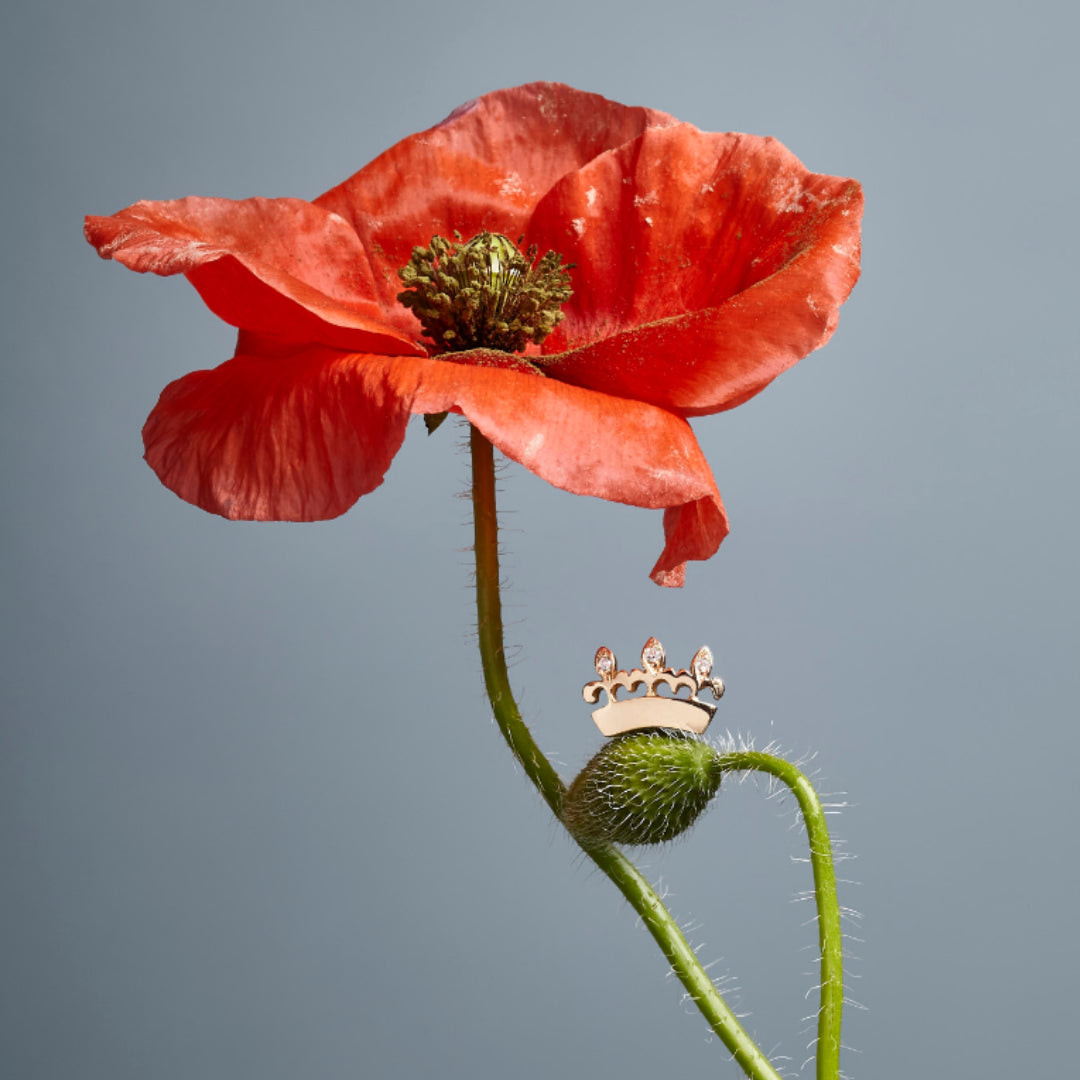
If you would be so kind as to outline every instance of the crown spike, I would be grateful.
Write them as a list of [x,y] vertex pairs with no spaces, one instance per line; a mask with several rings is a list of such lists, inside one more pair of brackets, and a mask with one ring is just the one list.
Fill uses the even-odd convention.
[[713,656],[710,649],[706,646],[702,646],[695,655],[691,664],[691,670],[695,677],[700,682],[704,682],[710,678],[713,662]]
[[605,646],[601,646],[597,651],[595,655],[594,664],[596,671],[602,680],[607,681],[614,677],[617,669],[617,663],[616,658],[612,651]]
[[645,671],[651,675],[657,673],[664,667],[666,659],[664,648],[657,638],[650,637],[643,648],[641,655],[642,664]]

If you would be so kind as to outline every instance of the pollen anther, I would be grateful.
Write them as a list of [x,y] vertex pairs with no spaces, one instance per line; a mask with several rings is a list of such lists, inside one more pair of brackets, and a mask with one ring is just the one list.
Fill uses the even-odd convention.
[[410,261],[397,272],[406,288],[397,298],[420,320],[424,334],[449,352],[485,348],[508,352],[523,352],[529,342],[539,345],[563,317],[561,306],[572,296],[569,271],[575,264],[564,264],[560,254],[549,250],[538,262],[535,244],[524,253],[507,236],[483,231],[464,244],[455,232],[456,243],[435,235],[428,247],[414,247]]

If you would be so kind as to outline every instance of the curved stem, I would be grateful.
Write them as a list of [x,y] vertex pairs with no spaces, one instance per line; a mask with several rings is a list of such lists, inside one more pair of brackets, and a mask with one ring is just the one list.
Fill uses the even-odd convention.
[[497,722],[514,755],[556,816],[560,816],[566,786],[534,741],[528,728],[522,719],[511,690],[505,657],[501,605],[494,458],[493,446],[479,430],[471,426],[470,435],[473,480],[472,495],[474,522],[474,544],[479,644],[486,689]]
[[[485,682],[495,718],[511,750],[556,816],[560,816],[565,786],[532,737],[519,712],[511,691],[505,660],[499,584],[498,537],[493,446],[474,426],[471,435],[478,632]],[[659,945],[672,968],[712,1028],[751,1080],[781,1080],[777,1073],[724,1002],[670,913],[637,868],[613,845],[581,845],[585,852],[622,892]]]
[[836,1080],[839,1076],[840,1040],[843,1000],[843,965],[842,936],[833,857],[824,809],[808,778],[794,764],[769,754],[751,750],[721,754],[721,766],[726,771],[761,771],[778,778],[792,790],[798,802],[807,831],[817,908],[820,957],[820,1004],[816,1059],[816,1080]]

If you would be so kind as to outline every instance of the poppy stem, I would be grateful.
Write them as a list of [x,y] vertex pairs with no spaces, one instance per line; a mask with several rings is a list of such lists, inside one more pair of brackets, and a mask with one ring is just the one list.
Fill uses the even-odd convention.
[[565,788],[563,782],[533,739],[529,729],[522,719],[512,692],[506,665],[501,607],[496,490],[493,446],[476,427],[470,425],[470,441],[472,461],[472,497],[474,524],[474,544],[479,642],[486,689],[496,720],[512,752],[555,815],[560,817]]
[[719,760],[724,771],[760,771],[775,777],[788,786],[796,797],[807,832],[814,883],[820,954],[820,999],[816,1056],[816,1080],[838,1080],[840,1073],[840,1035],[844,997],[843,984],[843,944],[833,856],[824,809],[809,779],[792,763],[769,754],[751,751],[723,753]]
[[[470,439],[473,476],[472,498],[474,522],[478,633],[486,688],[496,721],[513,753],[556,816],[560,817],[566,787],[533,739],[514,700],[505,661],[501,608],[494,459],[493,446],[479,430],[472,426]],[[665,957],[710,1026],[751,1080],[781,1080],[778,1074],[729,1009],[675,921],[646,879],[618,848],[609,844],[581,844],[583,850],[621,891],[658,944]],[[757,768],[761,765],[733,764],[731,768]]]

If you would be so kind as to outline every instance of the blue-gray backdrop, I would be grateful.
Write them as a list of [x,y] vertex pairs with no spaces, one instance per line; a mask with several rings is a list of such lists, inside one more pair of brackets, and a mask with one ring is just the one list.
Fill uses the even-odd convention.
[[[2,259],[3,746],[0,761],[0,1072],[16,1080],[113,1080],[736,1075],[640,926],[604,878],[589,870],[515,767],[488,716],[473,641],[461,430],[412,431],[384,486],[338,521],[302,526],[227,523],[178,501],[141,462],[140,425],[165,382],[228,357],[234,338],[183,281],[140,278],[98,259],[81,239],[81,215],[184,194],[314,196],[471,96],[533,79],[560,80],[698,124],[778,136],[814,170],[859,178],[867,189],[864,272],[833,341],[740,410],[694,422],[734,521],[732,537],[681,593],[656,589],[645,577],[660,544],[660,515],[567,496],[512,465],[503,474],[513,671],[537,737],[569,777],[600,743],[578,694],[601,642],[630,660],[652,632],[680,663],[707,641],[729,686],[718,725],[808,756],[843,809],[833,829],[853,859],[842,866],[852,954],[846,1073],[858,1077],[1062,1075],[1077,1013],[1075,766],[1077,759],[1077,281],[1076,6],[1061,3],[635,2],[475,0],[462,4],[257,0],[48,0],[5,13],[0,41],[6,220]],[[687,841],[643,859],[754,1034],[795,1074],[807,1056],[815,932],[800,894],[810,883],[790,802],[733,782]]]

